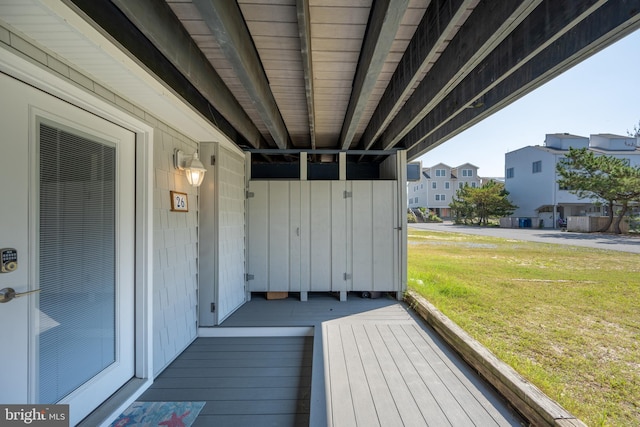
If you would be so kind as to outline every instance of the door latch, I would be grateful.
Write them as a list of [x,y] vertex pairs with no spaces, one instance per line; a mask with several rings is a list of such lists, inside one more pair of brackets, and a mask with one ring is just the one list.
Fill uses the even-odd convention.
[[6,303],[12,301],[13,299],[21,297],[33,293],[40,292],[40,289],[33,290],[25,292],[18,293],[12,288],[4,288],[0,290],[0,303]]

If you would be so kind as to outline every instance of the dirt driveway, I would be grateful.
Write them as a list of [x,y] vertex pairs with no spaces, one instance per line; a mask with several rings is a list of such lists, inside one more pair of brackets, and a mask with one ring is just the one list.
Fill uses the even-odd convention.
[[560,230],[548,229],[518,228],[502,228],[454,225],[451,221],[442,223],[424,223],[408,224],[409,228],[437,231],[490,236],[508,239],[588,247],[634,253],[640,253],[640,236],[616,235],[593,233],[560,232]]

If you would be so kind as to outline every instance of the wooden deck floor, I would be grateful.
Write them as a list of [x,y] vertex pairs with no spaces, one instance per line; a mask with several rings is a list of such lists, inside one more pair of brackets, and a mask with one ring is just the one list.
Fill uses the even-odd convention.
[[[246,384],[246,404],[242,405],[248,413],[234,415],[238,421],[233,424],[222,423],[226,418],[216,418],[216,423],[206,425],[351,426],[519,426],[526,424],[488,384],[483,381],[426,325],[404,304],[391,298],[365,299],[350,294],[347,302],[340,302],[331,295],[310,295],[309,301],[301,302],[294,298],[269,301],[258,295],[227,319],[220,329],[307,326],[314,326],[313,349],[313,366],[307,365],[309,358],[309,337],[305,340],[303,363],[295,367],[302,375],[295,395],[304,400],[310,390],[310,410],[305,412],[304,403],[288,403],[293,414],[269,424],[260,399],[277,395],[258,388],[271,383],[249,383],[262,375],[291,377],[269,363],[284,358],[257,352],[258,359],[265,357],[260,367],[236,366],[239,384]],[[147,400],[169,400],[167,393],[176,386],[184,383],[186,373],[195,376],[199,387],[185,385],[176,400],[208,400],[200,396],[215,396],[215,390],[223,386],[209,386],[202,373],[218,369],[220,355],[212,348],[222,345],[232,352],[241,351],[232,340],[209,346],[206,340],[223,338],[200,338],[162,374],[143,398]],[[205,417],[230,415],[225,404],[212,400],[199,416],[196,426],[205,422]],[[244,338],[250,347],[261,348],[264,338]],[[220,392],[223,398],[231,401],[237,391]],[[253,423],[262,409],[261,422]],[[241,353],[233,353],[238,359],[235,363],[240,364]],[[234,380],[227,378],[227,384],[234,384]]]
[[312,359],[312,337],[218,337],[214,338],[199,338],[164,371],[138,400],[143,401],[206,401],[205,405],[192,426],[197,427],[291,426],[300,427],[309,425],[309,418]]

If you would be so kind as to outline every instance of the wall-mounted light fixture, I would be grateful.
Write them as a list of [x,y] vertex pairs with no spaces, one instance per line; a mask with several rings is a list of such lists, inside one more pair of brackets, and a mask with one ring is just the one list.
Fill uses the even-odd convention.
[[197,187],[201,185],[206,171],[205,167],[199,159],[197,150],[193,155],[185,155],[183,151],[179,149],[175,149],[173,159],[175,169],[185,170],[186,176],[190,185]]

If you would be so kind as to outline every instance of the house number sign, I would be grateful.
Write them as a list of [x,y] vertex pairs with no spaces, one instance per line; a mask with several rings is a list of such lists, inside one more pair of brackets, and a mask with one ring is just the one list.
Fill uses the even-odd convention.
[[170,191],[171,199],[171,211],[184,212],[188,212],[188,197],[186,193],[178,192],[174,191]]

